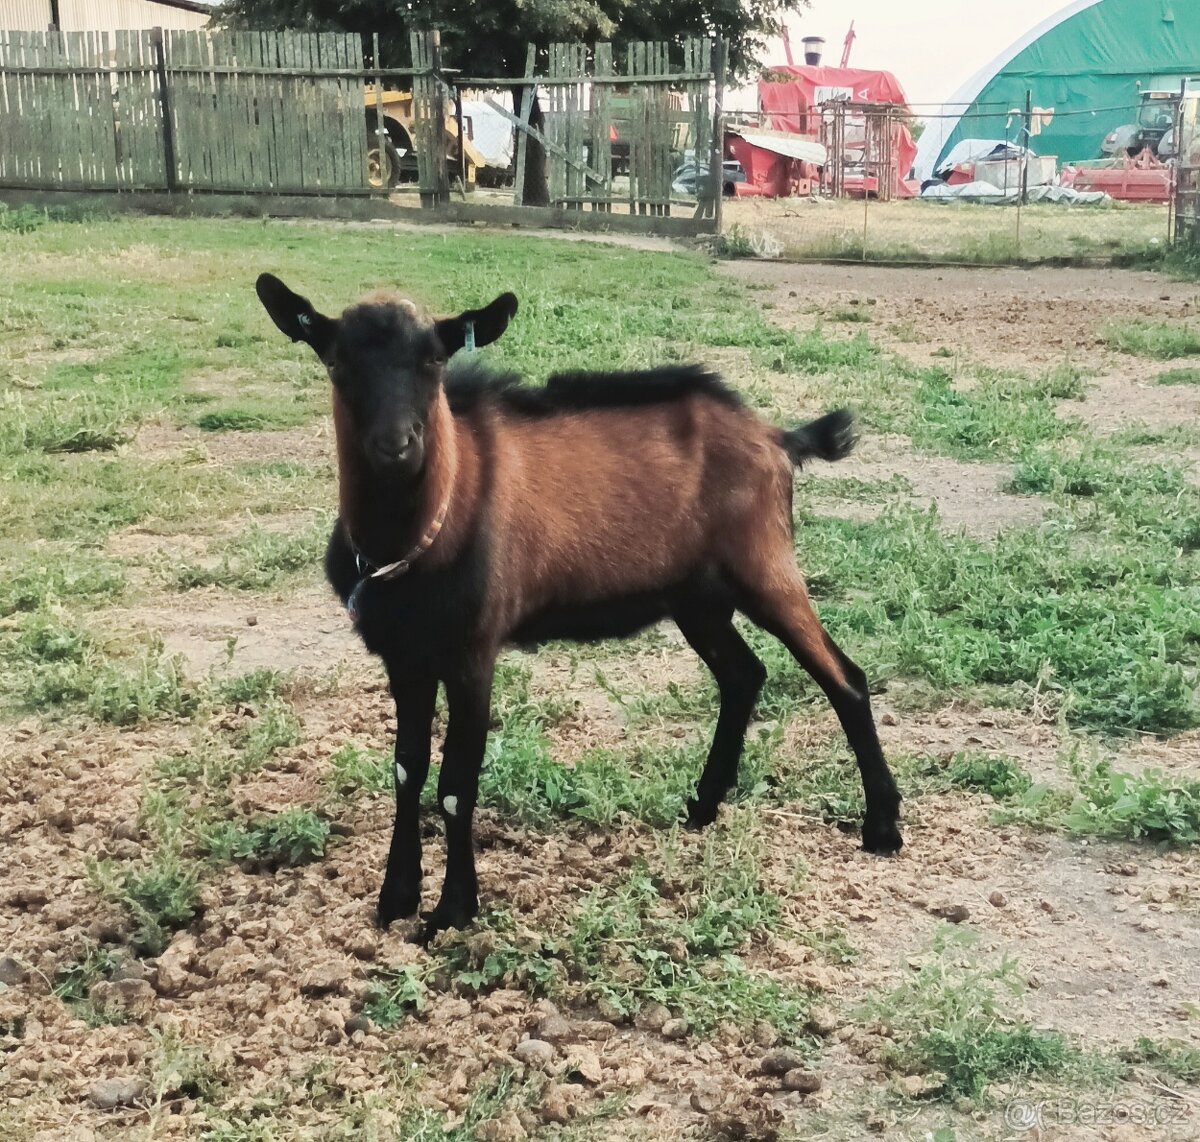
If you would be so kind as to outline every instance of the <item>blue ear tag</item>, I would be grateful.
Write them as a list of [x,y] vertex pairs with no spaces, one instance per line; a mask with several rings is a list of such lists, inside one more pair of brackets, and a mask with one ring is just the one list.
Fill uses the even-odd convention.
[[466,327],[465,332],[464,347],[467,352],[476,352],[475,324],[474,321],[467,321],[465,324]]

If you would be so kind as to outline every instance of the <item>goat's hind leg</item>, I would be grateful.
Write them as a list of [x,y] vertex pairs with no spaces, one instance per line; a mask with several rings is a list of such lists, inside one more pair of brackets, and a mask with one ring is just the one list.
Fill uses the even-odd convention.
[[422,874],[419,823],[419,803],[430,765],[431,736],[437,685],[436,678],[389,671],[389,684],[396,706],[397,721],[394,768],[395,782],[395,816],[385,875],[378,899],[377,922],[384,929],[394,920],[413,915],[419,906]]
[[756,699],[766,677],[765,668],[732,624],[732,609],[705,609],[698,606],[677,612],[674,617],[685,638],[713,673],[720,693],[720,708],[712,745],[697,787],[696,797],[688,799],[687,827],[698,829],[712,823],[716,818],[721,800],[736,783],[746,731],[753,714]]
[[782,641],[829,698],[857,760],[864,791],[866,809],[862,832],[863,849],[885,855],[898,851],[903,844],[899,828],[900,795],[883,754],[871,710],[866,677],[862,670],[839,649],[824,629],[811,604],[803,579],[789,557],[789,566],[760,577],[767,586],[747,585],[747,604],[741,608],[756,623]]

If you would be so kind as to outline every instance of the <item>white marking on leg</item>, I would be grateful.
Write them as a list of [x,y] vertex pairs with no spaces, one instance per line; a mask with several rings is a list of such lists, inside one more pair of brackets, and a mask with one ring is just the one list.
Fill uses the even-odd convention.
[[407,781],[407,772],[399,762],[395,762],[395,777],[397,787],[403,787]]
[[457,797],[452,795],[443,798],[443,807],[448,816],[453,817],[457,815],[458,801]]

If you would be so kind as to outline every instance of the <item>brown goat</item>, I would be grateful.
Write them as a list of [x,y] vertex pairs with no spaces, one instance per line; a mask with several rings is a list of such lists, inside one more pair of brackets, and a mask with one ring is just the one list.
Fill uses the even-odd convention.
[[709,824],[736,777],[743,741],[766,671],[731,622],[737,610],[780,639],[829,696],[858,761],[866,797],[863,848],[886,854],[900,849],[899,795],[878,743],[864,674],[834,645],[814,612],[794,558],[791,504],[794,467],[813,457],[836,461],[853,447],[850,415],[840,410],[789,432],[765,424],[713,375],[691,366],[630,373],[561,375],[536,388],[487,372],[470,359],[448,367],[448,358],[465,345],[486,345],[501,335],[518,308],[515,296],[505,293],[485,308],[438,321],[422,318],[412,304],[388,294],[374,294],[332,320],[266,273],[257,281],[258,296],[282,333],[311,345],[331,375],[338,460],[340,517],[329,543],[325,570],[368,648],[384,660],[397,710],[395,825],[377,913],[381,925],[416,912],[422,877],[418,806],[429,768],[435,689],[443,682],[450,714],[437,793],[447,835],[447,869],[441,897],[423,932],[468,924],[478,909],[471,830],[488,727],[494,663],[504,645],[625,636],[669,616],[717,678],[721,702],[715,737],[687,817],[693,828]]

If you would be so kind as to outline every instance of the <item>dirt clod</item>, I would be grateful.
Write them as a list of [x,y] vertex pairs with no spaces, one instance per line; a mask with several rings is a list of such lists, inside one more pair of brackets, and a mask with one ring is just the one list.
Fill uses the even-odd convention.
[[810,1013],[806,1022],[806,1030],[822,1037],[828,1037],[836,1031],[839,1025],[838,1017],[831,1009],[824,1007],[816,1007]]
[[792,1070],[802,1069],[806,1061],[796,1053],[785,1049],[781,1049],[770,1052],[763,1057],[761,1064],[761,1070],[764,1075],[783,1076]]
[[636,1016],[634,1020],[634,1026],[639,1030],[651,1032],[660,1032],[665,1024],[671,1019],[671,1013],[663,1004],[654,1002],[646,1005]]
[[1006,907],[1008,903],[1007,897],[1001,891],[992,891],[988,897],[989,901],[994,907],[1002,909]]
[[522,1124],[515,1111],[509,1111],[481,1124],[475,1130],[475,1137],[481,1142],[521,1142],[528,1137],[528,1133]]
[[10,956],[5,956],[0,959],[0,983],[11,986],[17,986],[23,983],[27,976],[25,968],[14,958]]
[[87,1098],[96,1107],[102,1109],[114,1109],[120,1107],[133,1105],[146,1096],[149,1084],[142,1078],[123,1078],[97,1081],[89,1088]]
[[546,1122],[558,1124],[565,1124],[570,1121],[572,1109],[571,1096],[573,1092],[566,1085],[557,1083],[549,1083],[543,1092],[537,1108],[540,1116]]
[[371,1021],[365,1014],[359,1013],[345,1020],[344,1029],[346,1035],[350,1036],[360,1032],[365,1034],[371,1030]]
[[151,1016],[155,1010],[157,995],[149,983],[142,979],[127,979],[116,982],[104,981],[96,983],[89,991],[89,1001],[99,1010],[119,1009],[135,1019],[142,1019]]
[[523,1041],[516,1046],[514,1053],[517,1059],[526,1065],[548,1068],[552,1065],[555,1057],[555,1050],[551,1043],[541,1039],[532,1038]]
[[724,1100],[724,1095],[721,1089],[716,1083],[705,1081],[700,1081],[690,1095],[690,1105],[697,1113],[708,1114],[720,1107]]
[[957,924],[962,923],[969,919],[970,913],[966,905],[960,904],[945,904],[931,906],[929,910],[932,914],[951,923]]
[[572,1037],[572,1026],[561,1014],[553,1013],[545,1016],[540,1020],[537,1027],[538,1037],[544,1040],[557,1041]]
[[591,1085],[597,1085],[602,1081],[603,1075],[599,1059],[595,1052],[585,1048],[576,1048],[571,1051],[568,1060],[568,1076],[573,1077],[577,1076],[583,1081]]
[[785,1090],[794,1091],[805,1094],[814,1093],[820,1089],[822,1084],[820,1076],[802,1068],[796,1068],[787,1072],[783,1077],[782,1084]]
[[661,1033],[664,1038],[675,1040],[685,1038],[689,1031],[689,1025],[687,1021],[683,1019],[673,1018],[666,1021],[661,1028]]

